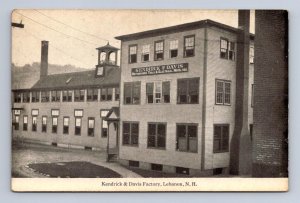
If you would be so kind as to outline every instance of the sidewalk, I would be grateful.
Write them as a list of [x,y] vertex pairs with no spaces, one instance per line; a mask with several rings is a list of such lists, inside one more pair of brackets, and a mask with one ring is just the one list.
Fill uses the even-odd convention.
[[30,143],[24,143],[22,144],[17,144],[17,146],[14,145],[12,149],[12,172],[13,176],[22,177],[37,177],[41,178],[46,176],[35,172],[28,167],[28,164],[35,163],[47,163],[60,162],[83,161],[88,162],[111,169],[119,174],[124,178],[137,178],[141,176],[129,170],[117,163],[106,162],[106,152],[102,151],[89,151],[77,149],[71,149]]

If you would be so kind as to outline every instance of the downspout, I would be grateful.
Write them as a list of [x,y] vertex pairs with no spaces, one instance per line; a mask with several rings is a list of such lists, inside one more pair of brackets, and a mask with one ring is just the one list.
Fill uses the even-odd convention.
[[206,94],[207,76],[207,24],[204,29],[204,43],[203,62],[203,95],[202,114],[202,128],[201,145],[201,170],[205,170],[205,139],[206,121]]

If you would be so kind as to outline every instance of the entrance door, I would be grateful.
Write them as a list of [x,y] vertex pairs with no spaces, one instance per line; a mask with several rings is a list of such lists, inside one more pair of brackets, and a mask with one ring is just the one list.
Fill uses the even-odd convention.
[[108,124],[108,155],[117,155],[118,153],[118,122],[116,121],[109,121]]

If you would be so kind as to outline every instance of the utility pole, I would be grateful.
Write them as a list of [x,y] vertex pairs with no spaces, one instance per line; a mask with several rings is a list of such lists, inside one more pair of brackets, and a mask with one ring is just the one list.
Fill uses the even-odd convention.
[[26,25],[22,24],[22,20],[20,23],[16,23],[12,22],[11,25],[14,29],[14,27],[20,28],[24,28],[24,26]]

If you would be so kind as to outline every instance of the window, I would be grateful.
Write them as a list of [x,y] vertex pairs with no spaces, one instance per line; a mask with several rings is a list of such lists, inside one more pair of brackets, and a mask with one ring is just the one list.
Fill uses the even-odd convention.
[[29,116],[25,115],[23,117],[23,131],[27,131],[28,125],[28,117]]
[[52,117],[52,133],[57,133],[58,118],[59,117]]
[[83,117],[83,110],[81,109],[75,109],[74,112],[74,117]]
[[142,61],[145,62],[149,61],[150,57],[150,45],[149,44],[147,45],[143,45],[142,48]]
[[161,164],[151,164],[151,170],[158,171],[162,171],[163,169],[163,165]]
[[112,92],[113,88],[102,88],[101,91],[101,101],[112,101]]
[[137,45],[133,45],[129,46],[129,63],[136,63],[137,61]]
[[234,61],[235,59],[235,44],[234,42],[230,42],[230,41],[224,38],[221,38],[220,41],[220,57],[224,59],[228,59]]
[[47,117],[46,116],[42,116],[42,132],[47,132]]
[[72,102],[72,91],[71,90],[65,91],[67,90],[63,91],[63,102]]
[[75,102],[79,102],[84,101],[85,90],[74,90],[74,100]]
[[136,146],[138,145],[139,129],[139,124],[136,122],[123,122],[123,145],[129,145]]
[[214,153],[227,152],[229,151],[229,125],[227,124],[216,124],[218,125],[214,125],[214,136],[213,147],[213,151]]
[[249,55],[250,55],[249,60],[250,64],[253,64],[254,62],[254,46],[250,46]]
[[19,117],[20,119],[19,115],[15,115],[14,129],[17,130],[19,130]]
[[251,107],[255,106],[254,105],[254,84],[252,84],[251,87]]
[[131,82],[127,83],[124,83],[124,104],[139,104],[140,102],[140,82]]
[[166,82],[156,82],[146,83],[146,89],[147,103],[170,103],[170,82],[168,81],[164,81]]
[[177,136],[177,150],[181,151],[190,152],[197,152],[197,140],[198,128],[197,124],[177,124],[177,128],[176,132]]
[[178,79],[177,84],[178,85],[177,90],[177,103],[180,104],[198,104],[199,102],[199,78],[192,78],[188,79]]
[[22,96],[20,92],[15,92],[13,93],[14,95],[14,102],[16,103],[20,103],[21,101],[21,96]]
[[32,131],[35,132],[37,131],[37,116],[32,116]]
[[178,40],[174,40],[170,41],[170,58],[176,58],[178,55]]
[[220,80],[216,80],[216,104],[225,105],[230,105],[231,103],[231,83],[230,81]]
[[54,102],[60,102],[60,99],[61,91],[51,91],[51,99],[52,97],[51,101]]
[[88,136],[94,136],[94,129],[95,119],[93,118],[88,118]]
[[220,41],[220,57],[226,59],[228,58],[228,40],[226,39],[221,38]]
[[41,102],[49,102],[50,92],[48,91],[42,91],[41,94]]
[[160,123],[149,123],[148,126],[148,147],[155,148],[160,148],[164,149],[166,145],[166,124]]
[[235,43],[233,42],[229,42],[229,60],[230,60],[234,61],[235,59]]
[[81,133],[81,118],[77,117],[75,117],[75,135],[80,135]]
[[158,41],[156,42],[155,43],[154,58],[156,60],[163,60],[164,56],[164,41]]
[[57,109],[51,109],[51,116],[59,116],[59,110]]
[[40,93],[39,95],[40,92],[35,91],[30,94],[32,94],[31,98],[31,102],[39,102]]
[[253,124],[251,124],[249,126],[250,136],[251,142],[253,139]]
[[97,101],[98,99],[98,89],[94,88],[92,89],[87,89],[87,101]]
[[64,117],[63,120],[63,134],[69,134],[69,117]]
[[115,88],[115,101],[119,101],[120,97],[120,89],[119,88]]
[[102,123],[101,126],[102,130],[101,128],[101,137],[107,137],[108,133],[108,124],[106,120],[103,119],[107,116],[107,115],[109,112],[109,110],[100,110],[100,115]]
[[195,55],[195,36],[188,36],[184,37],[184,57],[191,57]]
[[30,101],[30,92],[23,92],[23,102],[25,103],[29,103]]

